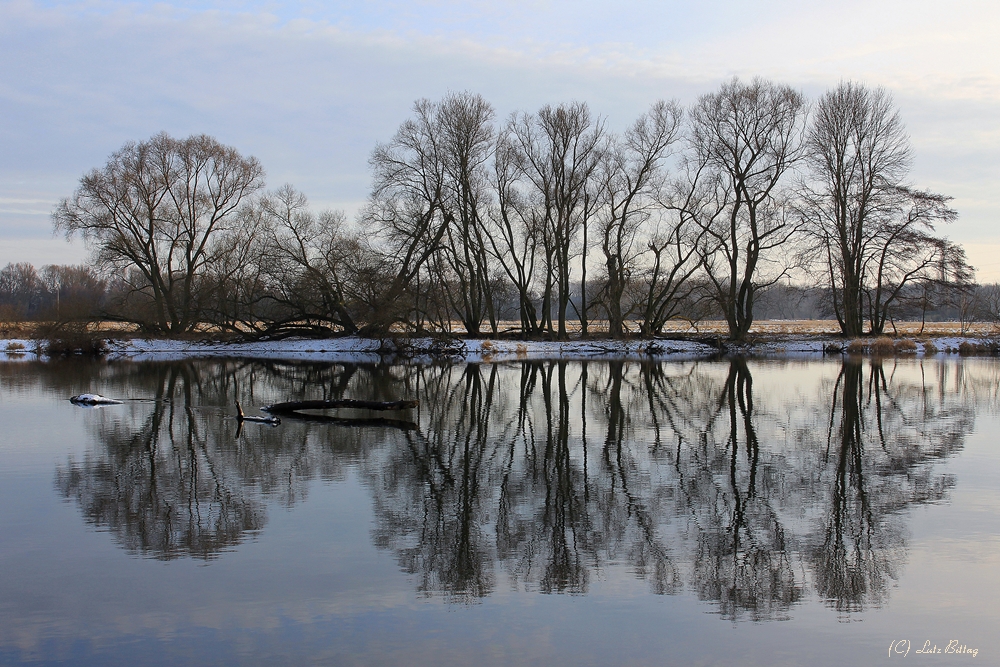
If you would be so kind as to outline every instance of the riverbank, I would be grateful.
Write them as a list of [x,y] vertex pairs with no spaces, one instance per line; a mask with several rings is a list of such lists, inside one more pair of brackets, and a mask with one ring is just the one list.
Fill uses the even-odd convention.
[[[779,358],[812,358],[826,355],[865,354],[918,357],[953,354],[996,356],[998,346],[993,337],[947,335],[848,340],[829,334],[774,333],[754,335],[747,343],[729,344],[721,337],[708,336],[623,340],[593,338],[564,341],[537,341],[429,338],[405,338],[375,339],[352,337],[324,339],[291,339],[257,342],[221,342],[142,338],[107,339],[103,357],[109,360],[166,361],[196,358],[238,358],[341,363],[375,363],[387,361],[410,361],[428,363],[438,360],[481,363],[560,359],[567,360],[642,360],[711,358],[722,355]],[[0,360],[27,361],[47,359],[44,341],[28,339],[0,340]]]

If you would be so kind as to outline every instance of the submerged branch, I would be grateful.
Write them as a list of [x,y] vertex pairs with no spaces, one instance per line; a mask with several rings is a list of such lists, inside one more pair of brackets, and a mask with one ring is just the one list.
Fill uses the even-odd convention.
[[418,406],[418,401],[414,400],[388,401],[370,401],[351,399],[338,399],[336,400],[315,400],[286,402],[264,407],[261,410],[274,414],[284,414],[304,410],[316,410],[344,408],[374,410],[401,410],[414,408]]

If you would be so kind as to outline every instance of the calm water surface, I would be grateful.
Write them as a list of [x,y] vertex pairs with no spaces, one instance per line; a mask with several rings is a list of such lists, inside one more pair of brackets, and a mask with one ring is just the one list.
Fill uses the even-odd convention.
[[[485,665],[831,665],[906,662],[1000,664],[1000,446],[1000,365],[996,361],[943,359],[852,363],[749,361],[663,363],[539,362],[494,365],[366,366],[238,361],[0,363],[0,664],[163,665],[184,664]],[[231,405],[335,397],[420,400],[420,408],[392,416],[342,411],[270,425],[236,423]],[[81,409],[65,399],[81,391],[128,399],[124,405]]]

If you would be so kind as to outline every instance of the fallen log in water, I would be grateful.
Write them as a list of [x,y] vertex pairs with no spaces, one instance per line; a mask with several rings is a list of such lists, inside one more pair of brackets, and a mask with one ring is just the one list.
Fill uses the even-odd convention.
[[384,411],[389,410],[403,410],[417,407],[419,403],[415,400],[387,401],[371,401],[351,399],[337,399],[335,400],[315,400],[284,402],[260,408],[264,411],[273,414],[284,414],[296,412],[302,410],[314,410],[337,409],[343,408]]
[[270,424],[270,425],[275,426],[280,425],[280,419],[272,416],[251,416],[245,415],[239,401],[235,402],[237,413],[237,419],[240,424],[245,421]]
[[393,428],[403,430],[413,430],[417,428],[417,424],[410,421],[377,417],[361,418],[339,417],[327,415],[293,412],[282,413],[284,420],[318,424],[325,424],[354,427],[376,427]]

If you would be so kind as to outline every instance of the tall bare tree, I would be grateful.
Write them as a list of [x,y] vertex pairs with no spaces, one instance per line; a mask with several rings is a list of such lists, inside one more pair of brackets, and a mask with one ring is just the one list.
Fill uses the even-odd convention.
[[525,335],[542,333],[543,320],[535,303],[537,280],[536,262],[543,234],[543,223],[523,182],[523,157],[508,131],[498,134],[494,157],[494,176],[493,185],[497,200],[489,218],[492,225],[487,237],[493,256],[516,291],[521,332]]
[[800,157],[806,107],[803,96],[791,88],[760,79],[747,83],[734,79],[722,86],[718,92],[702,96],[691,110],[691,144],[699,178],[706,178],[718,188],[718,197],[725,202],[724,215],[698,220],[706,233],[702,262],[715,299],[725,315],[731,340],[743,340],[752,325],[754,300],[758,291],[785,276],[788,268],[780,262],[777,254],[798,231],[794,216],[790,216],[780,187],[792,167]]
[[123,319],[134,321],[150,331],[176,333],[192,330],[204,315],[200,282],[217,255],[219,234],[244,223],[241,207],[263,184],[263,170],[256,158],[246,157],[205,134],[178,140],[164,133],[138,143],[129,143],[111,156],[104,168],[86,173],[73,197],[62,201],[53,214],[54,226],[68,235],[80,233],[96,251],[97,261],[121,269],[119,274],[129,285],[128,307],[117,315]]
[[377,147],[371,158],[375,181],[367,218],[379,228],[397,267],[378,310],[372,314],[376,320],[387,316],[398,321],[408,316],[391,306],[422,273],[433,273],[426,280],[441,289],[451,310],[457,313],[468,333],[475,335],[486,317],[496,326],[490,287],[490,272],[484,228],[485,210],[489,203],[489,164],[493,148],[493,109],[482,97],[468,92],[449,95],[439,103],[424,99],[414,103],[414,117],[403,123],[391,143]]
[[438,145],[444,167],[445,189],[444,206],[449,224],[444,247],[446,263],[450,268],[453,279],[444,281],[446,287],[455,286],[456,290],[448,290],[449,300],[462,319],[465,330],[471,335],[479,335],[482,322],[488,317],[493,333],[498,330],[493,298],[486,226],[486,211],[491,202],[489,162],[492,158],[495,132],[493,124],[494,109],[479,95],[466,92],[447,96],[436,108],[435,120],[440,138]]
[[[606,277],[604,300],[608,316],[610,335],[618,337],[624,334],[624,319],[631,307],[623,303],[626,292],[639,271],[638,260],[651,249],[642,245],[641,233],[662,210],[658,196],[663,188],[663,162],[668,158],[679,133],[683,112],[677,103],[658,101],[619,137],[614,137],[599,169],[600,205],[597,224]],[[660,268],[661,253],[655,253],[656,271]],[[652,248],[662,247],[657,242]]]
[[[530,195],[547,271],[542,292],[541,314],[549,334],[554,333],[551,311],[554,304],[557,313],[558,337],[567,337],[566,319],[571,296],[571,263],[576,251],[575,243],[581,231],[585,229],[595,208],[595,189],[594,174],[604,149],[604,125],[601,119],[593,117],[586,103],[576,102],[555,107],[545,106],[536,115],[516,114],[508,124],[507,133],[519,154],[518,163],[526,180],[530,185]],[[585,261],[587,249],[585,240],[581,254]],[[581,321],[586,322],[585,314],[581,313]]]
[[820,97],[808,132],[807,157],[811,179],[804,184],[804,211],[818,256],[826,266],[834,311],[844,336],[862,336],[867,319],[870,333],[882,333],[891,307],[910,283],[935,279],[967,279],[967,265],[947,243],[933,235],[934,222],[952,220],[956,214],[947,205],[948,198],[910,188],[905,183],[911,163],[910,141],[889,93],[881,88],[870,88],[854,82],[844,82]]
[[386,254],[386,260],[379,275],[373,277],[384,285],[372,295],[367,314],[368,324],[361,329],[365,334],[383,334],[395,323],[412,319],[415,307],[408,291],[428,261],[439,249],[447,230],[444,206],[444,166],[436,149],[437,133],[434,124],[432,103],[426,99],[414,104],[414,117],[404,122],[390,142],[376,146],[369,160],[373,175],[372,194],[363,216],[363,223],[377,235]]

